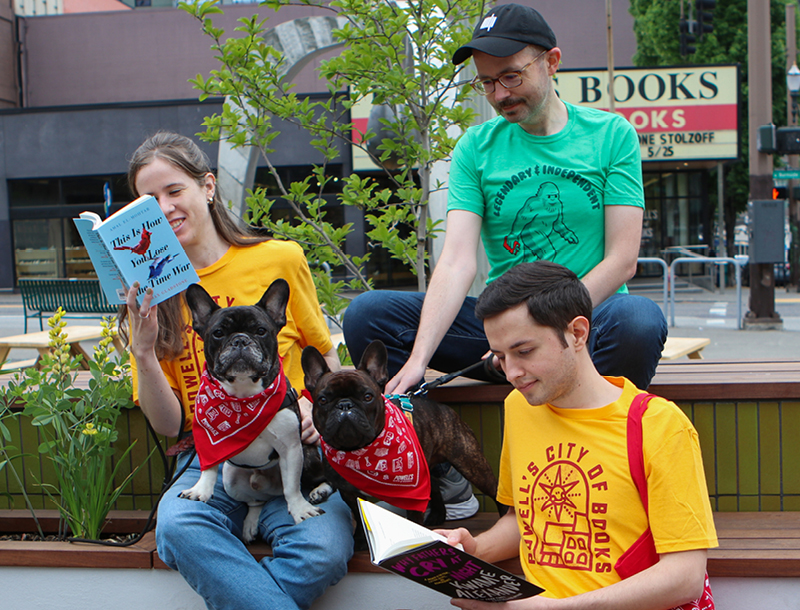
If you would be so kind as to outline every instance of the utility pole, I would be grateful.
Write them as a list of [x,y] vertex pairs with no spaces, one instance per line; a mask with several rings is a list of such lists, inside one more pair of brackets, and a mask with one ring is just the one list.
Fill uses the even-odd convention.
[[606,0],[607,26],[607,53],[608,75],[609,112],[615,113],[614,73],[614,59],[613,38],[612,15],[612,0]]
[[[772,198],[772,155],[758,152],[757,141],[758,126],[772,123],[771,101],[772,96],[770,7],[770,0],[747,0],[748,34],[748,94],[750,200],[766,200]],[[750,263],[750,296],[749,309],[743,321],[745,329],[782,329],[783,323],[775,309],[773,263]]]
[[[725,257],[729,256],[725,236],[724,197],[724,166],[721,161],[717,163],[717,240],[716,257]],[[725,291],[727,266],[722,265],[718,265],[719,277],[719,287],[720,291]]]

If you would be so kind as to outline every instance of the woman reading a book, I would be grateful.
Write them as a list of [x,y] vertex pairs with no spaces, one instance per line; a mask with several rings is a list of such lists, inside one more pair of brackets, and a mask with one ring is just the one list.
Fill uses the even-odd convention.
[[[220,474],[212,497],[208,503],[179,498],[179,494],[196,483],[201,472],[197,458],[185,453],[179,458],[178,471],[194,459],[159,502],[156,534],[159,556],[201,595],[209,608],[234,610],[263,608],[292,610],[308,608],[325,589],[345,576],[353,545],[351,513],[337,492],[320,505],[325,514],[294,524],[282,496],[269,500],[261,512],[258,534],[272,546],[273,555],[257,563],[240,539],[247,506],[226,496]],[[134,195],[153,194],[200,278],[200,284],[222,306],[255,304],[273,281],[283,277],[290,285],[287,322],[279,335],[279,349],[287,376],[294,389],[304,388],[300,356],[303,346],[313,345],[322,352],[332,368],[339,369],[339,362],[320,309],[307,263],[299,244],[263,238],[233,218],[223,203],[207,157],[190,138],[162,131],[145,141],[134,153],[127,176]],[[152,307],[149,294],[138,307],[132,286],[120,322],[129,321],[135,398],[156,432],[172,438],[191,431],[194,402],[204,362],[203,343],[191,327],[191,317],[182,294]],[[319,439],[310,418],[310,405],[301,398],[303,442],[312,443]]]

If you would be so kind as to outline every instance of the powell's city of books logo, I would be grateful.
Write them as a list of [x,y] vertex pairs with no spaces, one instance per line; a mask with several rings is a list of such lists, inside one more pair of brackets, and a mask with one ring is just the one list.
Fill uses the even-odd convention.
[[481,30],[485,29],[489,32],[493,28],[498,18],[494,15],[488,15],[484,20],[481,25],[479,29]]
[[572,444],[558,444],[547,449],[548,464],[540,468],[532,462],[528,468],[529,476],[524,477],[524,484],[521,488],[529,505],[537,507],[536,518],[543,520],[534,531],[531,511],[520,511],[524,524],[524,539],[528,549],[527,560],[532,564],[583,571],[608,572],[612,569],[606,519],[607,507],[606,503],[592,502],[590,495],[591,490],[606,490],[607,486],[603,476],[603,469],[599,464],[585,470],[581,462],[589,451]]

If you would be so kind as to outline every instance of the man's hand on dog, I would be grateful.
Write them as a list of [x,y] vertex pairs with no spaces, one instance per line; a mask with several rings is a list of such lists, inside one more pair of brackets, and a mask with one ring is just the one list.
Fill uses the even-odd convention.
[[301,441],[305,444],[313,445],[319,443],[320,435],[313,424],[312,413],[312,403],[304,397],[299,397],[298,404],[301,415]]

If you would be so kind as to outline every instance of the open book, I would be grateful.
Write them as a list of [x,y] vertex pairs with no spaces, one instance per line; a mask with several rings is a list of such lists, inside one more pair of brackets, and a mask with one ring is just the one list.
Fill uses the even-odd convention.
[[126,292],[134,282],[139,281],[140,287],[136,297],[139,304],[148,286],[154,293],[153,304],[157,304],[186,289],[188,285],[200,281],[197,274],[154,197],[145,194],[104,220],[93,212],[84,212],[73,220],[83,241],[108,301],[113,304],[124,304]]
[[459,548],[449,545],[443,536],[372,503],[359,499],[359,510],[368,542],[372,563],[453,598],[475,599],[490,602],[501,602],[530,597],[541,593],[543,589],[517,576],[473,556]]

